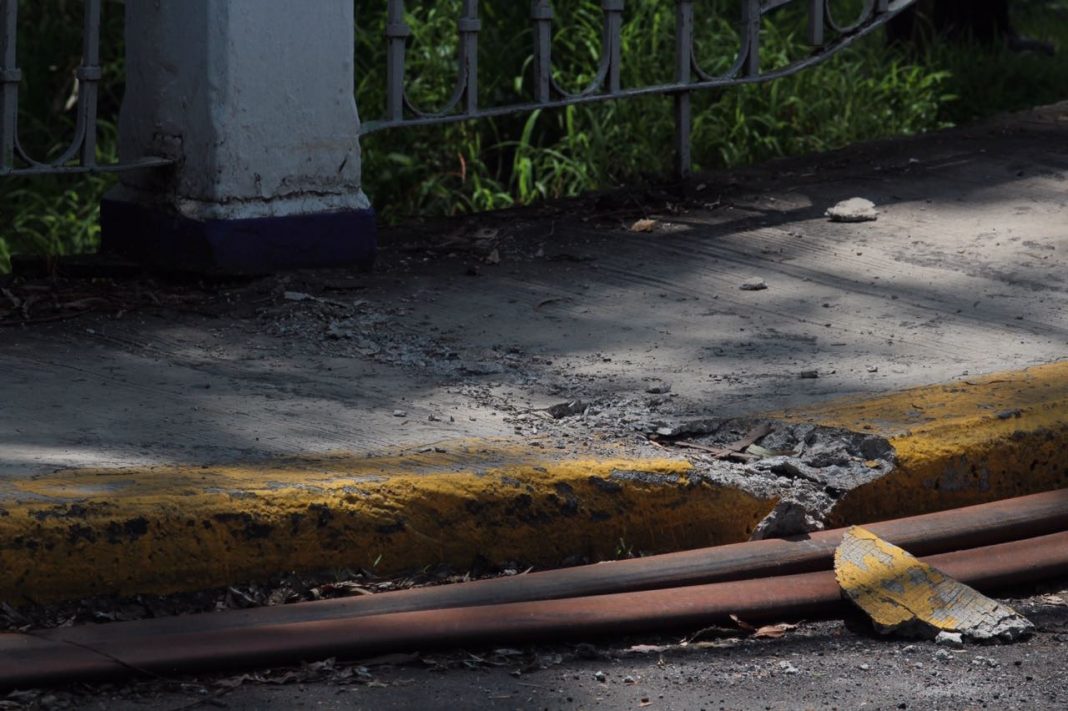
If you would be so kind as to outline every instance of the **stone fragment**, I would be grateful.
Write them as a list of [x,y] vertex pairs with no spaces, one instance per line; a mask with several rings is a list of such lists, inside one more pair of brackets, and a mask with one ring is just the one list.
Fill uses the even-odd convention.
[[1034,629],[1033,624],[1014,610],[949,577],[898,547],[884,541],[865,529],[854,526],[847,531],[835,553],[835,575],[846,596],[870,617],[876,629],[885,634],[936,639],[940,632],[955,633],[970,640],[1012,642],[1030,635]]
[[963,648],[964,644],[961,633],[942,631],[937,634],[935,640],[936,644],[957,649]]
[[768,289],[768,285],[764,279],[755,277],[746,280],[741,284],[739,288],[744,291],[759,291]]
[[555,419],[562,419],[566,417],[583,414],[588,406],[587,403],[580,400],[574,400],[568,402],[560,403],[547,408],[546,412]]
[[877,220],[879,214],[873,202],[866,199],[857,197],[840,202],[826,211],[826,215],[834,222],[851,223],[864,222]]

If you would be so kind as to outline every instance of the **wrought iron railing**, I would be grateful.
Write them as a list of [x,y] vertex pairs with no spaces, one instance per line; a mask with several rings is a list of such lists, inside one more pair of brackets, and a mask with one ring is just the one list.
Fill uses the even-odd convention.
[[[410,27],[406,24],[404,0],[388,0],[386,79],[386,103],[384,117],[363,123],[362,134],[398,127],[446,123],[640,96],[667,95],[674,97],[676,130],[675,149],[679,173],[689,173],[691,162],[692,97],[695,92],[781,78],[811,67],[876,29],[916,0],[864,0],[859,16],[848,23],[839,22],[833,11],[835,0],[741,0],[740,47],[731,67],[717,75],[703,69],[695,53],[695,0],[675,0],[676,14],[674,81],[646,86],[624,86],[621,77],[622,57],[621,44],[625,0],[602,0],[603,22],[601,57],[592,83],[576,93],[566,90],[554,76],[552,45],[554,14],[551,0],[532,0],[530,18],[533,25],[533,79],[531,96],[526,100],[502,106],[482,106],[479,101],[479,70],[480,0],[463,0],[458,25],[459,40],[458,69],[451,97],[434,111],[418,107],[405,89],[405,63]],[[47,160],[33,158],[19,140],[19,87],[23,77],[17,61],[18,0],[0,0],[0,176],[125,170],[167,165],[168,159],[148,156],[126,162],[100,163],[97,156],[97,96],[101,78],[100,55],[101,0],[84,0],[84,30],[81,62],[76,71],[78,90],[74,134],[66,150]],[[808,7],[808,41],[813,48],[811,54],[788,65],[762,72],[760,50],[762,17],[774,10],[794,3]]]
[[100,57],[101,0],[84,0],[84,20],[82,57],[76,72],[77,87],[76,118],[73,137],[67,147],[55,157],[46,160],[36,159],[25,149],[19,138],[19,87],[23,77],[17,59],[18,15],[18,0],[0,0],[0,176],[57,173],[77,173],[125,170],[165,165],[171,162],[161,158],[146,157],[133,161],[113,163],[99,163],[97,157],[98,118],[97,114],[98,90],[102,75]]
[[[405,58],[411,30],[405,20],[404,0],[388,0],[385,116],[362,124],[363,134],[392,128],[463,121],[572,105],[651,95],[674,96],[676,129],[675,146],[677,169],[682,176],[691,170],[692,95],[698,91],[773,80],[791,75],[821,62],[886,23],[894,15],[911,5],[916,0],[864,0],[858,17],[844,24],[834,14],[834,0],[741,0],[740,48],[732,65],[723,73],[713,74],[703,69],[695,53],[695,0],[676,0],[675,63],[674,82],[628,88],[621,83],[621,40],[625,0],[602,0],[603,28],[600,62],[594,79],[584,90],[569,93],[554,77],[552,53],[553,7],[551,0],[532,0],[530,18],[533,25],[533,91],[528,100],[502,106],[484,107],[479,104],[478,45],[480,29],[479,0],[463,0],[458,26],[459,37],[458,70],[451,97],[435,111],[422,109],[410,98],[405,85]],[[813,48],[811,55],[785,66],[768,71],[761,70],[760,43],[762,18],[771,11],[796,2],[808,6],[807,40]]]

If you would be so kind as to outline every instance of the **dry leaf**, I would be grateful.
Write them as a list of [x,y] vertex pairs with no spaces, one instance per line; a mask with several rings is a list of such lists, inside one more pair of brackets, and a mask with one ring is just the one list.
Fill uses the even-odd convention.
[[661,653],[672,648],[670,645],[650,645],[640,644],[631,646],[627,651],[640,654]]
[[754,638],[758,638],[777,639],[783,637],[788,632],[797,628],[797,625],[784,623],[779,624],[763,626],[756,630],[753,634]]
[[1068,606],[1068,593],[1063,593],[1059,594],[1048,594],[1040,596],[1039,599],[1043,604],[1051,606]]
[[630,226],[629,230],[633,232],[648,233],[653,232],[658,223],[654,220],[650,219],[639,219]]

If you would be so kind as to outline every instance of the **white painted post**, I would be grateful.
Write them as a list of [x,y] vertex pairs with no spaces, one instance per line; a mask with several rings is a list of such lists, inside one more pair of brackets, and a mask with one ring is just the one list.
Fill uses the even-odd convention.
[[373,212],[361,188],[359,121],[354,95],[354,0],[156,0],[126,3],[127,41],[127,90],[119,122],[120,150],[126,156],[160,155],[176,160],[175,168],[164,173],[141,172],[124,175],[122,185],[106,198],[101,217],[104,249],[180,269],[258,272],[297,267],[368,264],[373,260],[375,240]]

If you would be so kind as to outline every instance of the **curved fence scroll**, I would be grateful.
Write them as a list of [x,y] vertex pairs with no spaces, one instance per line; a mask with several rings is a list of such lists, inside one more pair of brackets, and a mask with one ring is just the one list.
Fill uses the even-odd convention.
[[97,103],[99,84],[102,77],[100,58],[101,0],[84,0],[84,17],[82,57],[75,74],[78,83],[75,127],[68,146],[55,157],[47,159],[34,158],[24,147],[19,139],[18,122],[19,87],[23,79],[17,60],[18,0],[0,0],[0,176],[65,173],[78,173],[135,169],[170,164],[166,159],[146,158],[131,162],[112,164],[97,163]]
[[[740,49],[732,65],[724,73],[712,74],[702,69],[695,53],[695,0],[676,0],[675,69],[673,82],[628,88],[621,83],[622,52],[620,47],[626,0],[601,0],[604,23],[599,65],[592,83],[579,92],[566,92],[555,79],[552,55],[554,12],[551,0],[532,0],[530,15],[533,32],[532,61],[533,82],[530,100],[502,106],[483,107],[479,104],[478,81],[479,0],[464,0],[458,24],[459,39],[458,68],[453,94],[445,105],[429,113],[417,107],[405,91],[405,58],[411,30],[405,21],[404,0],[388,0],[386,91],[386,111],[383,118],[363,123],[362,134],[406,126],[435,124],[529,112],[541,109],[651,95],[673,95],[675,103],[677,171],[687,175],[691,165],[690,139],[692,124],[691,98],[694,92],[777,79],[794,74],[821,62],[885,24],[891,17],[913,4],[916,0],[865,0],[857,16],[845,19],[835,12],[834,0],[742,0],[739,20]],[[809,55],[786,66],[767,71],[761,69],[761,26],[764,15],[790,4],[805,5],[809,16],[807,39],[813,50]]]

